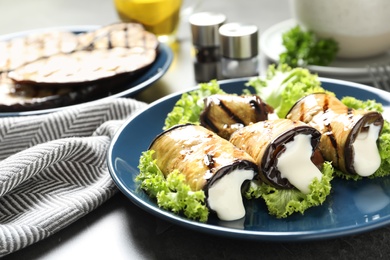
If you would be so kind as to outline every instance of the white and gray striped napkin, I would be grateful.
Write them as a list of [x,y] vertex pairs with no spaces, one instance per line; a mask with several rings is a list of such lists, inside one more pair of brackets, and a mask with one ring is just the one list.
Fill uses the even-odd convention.
[[108,172],[106,164],[106,155],[111,138],[119,127],[129,115],[147,104],[131,99],[120,98],[102,102],[95,105],[76,107],[49,114],[32,116],[0,118],[0,257],[11,253],[46,238],[92,211],[112,196],[117,190]]

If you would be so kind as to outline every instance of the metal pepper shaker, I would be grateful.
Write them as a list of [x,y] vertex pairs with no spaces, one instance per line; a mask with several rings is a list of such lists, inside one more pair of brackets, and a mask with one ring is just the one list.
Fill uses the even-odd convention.
[[221,41],[222,55],[221,62],[223,78],[233,78],[254,76],[258,75],[259,66],[258,57],[259,50],[258,49],[258,29],[256,25],[237,23],[228,23],[223,25],[219,28],[219,32]]
[[219,29],[220,26],[226,22],[226,15],[220,13],[206,12],[202,12],[200,13],[196,13],[190,16],[189,21],[191,27],[192,37],[192,41],[195,53],[194,67],[195,75],[195,80],[198,82],[207,82],[213,79],[221,79],[221,59]]

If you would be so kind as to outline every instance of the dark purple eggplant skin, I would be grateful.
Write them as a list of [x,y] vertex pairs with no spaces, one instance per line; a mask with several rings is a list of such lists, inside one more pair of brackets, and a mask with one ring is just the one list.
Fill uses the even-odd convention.
[[[59,52],[49,56],[45,56],[22,65],[8,72],[8,77],[18,83],[23,84],[50,85],[53,87],[79,84],[83,85],[105,79],[111,79],[119,75],[128,74],[133,74],[151,65],[156,60],[159,43],[156,35],[146,31],[141,24],[134,23],[117,23],[105,26],[90,32],[75,35],[78,42],[76,49],[68,53]],[[60,63],[64,63],[68,66],[65,74],[56,64]],[[105,66],[110,63],[109,67]]]
[[258,95],[241,95],[241,96],[230,94],[217,94],[204,98],[204,107],[205,107],[200,116],[200,121],[201,125],[214,132],[227,140],[233,132],[251,123],[254,123],[268,119],[268,115],[273,112],[273,108],[266,104]]
[[382,116],[377,112],[373,112],[373,111],[369,113],[368,113],[358,121],[352,129],[346,141],[346,145],[347,144],[344,148],[345,166],[348,173],[352,174],[356,174],[356,171],[354,167],[353,161],[354,155],[353,148],[353,144],[357,136],[361,130],[367,122],[370,122],[377,126],[380,126],[382,131],[384,120]]
[[317,147],[319,143],[321,136],[320,132],[313,128],[304,126],[301,126],[285,132],[275,139],[273,141],[267,148],[265,152],[265,156],[263,159],[260,167],[266,175],[267,180],[271,182],[273,186],[280,188],[287,189],[293,189],[294,187],[286,178],[282,178],[280,172],[277,167],[277,156],[274,154],[278,154],[279,157],[282,152],[283,154],[284,149],[278,151],[283,145],[293,140],[294,136],[301,134],[306,134],[312,136],[311,140],[311,144],[313,148],[313,154],[311,158],[312,162],[319,168],[322,168],[323,159],[320,152],[318,151]]
[[249,125],[233,133],[230,140],[234,145],[241,149],[245,150],[248,154],[252,156],[259,168],[259,175],[260,180],[278,189],[293,189],[294,187],[287,179],[282,177],[277,165],[279,156],[285,151],[285,144],[292,141],[295,136],[300,134],[309,135],[311,136],[312,153],[311,160],[320,170],[322,167],[323,159],[318,150],[318,145],[322,134],[317,130],[299,121],[294,121],[286,119],[277,119],[275,120],[268,120]]
[[[166,177],[172,170],[177,169],[186,176],[187,181],[193,191],[203,190],[207,197],[209,188],[219,179],[237,169],[253,170],[255,177],[258,173],[258,168],[252,157],[245,152],[235,147],[229,142],[204,127],[191,124],[184,124],[174,126],[157,135],[148,148],[155,151],[154,155],[160,168]],[[186,137],[183,132],[190,128],[199,130],[199,136],[192,131],[190,136]],[[197,147],[196,151],[191,150],[193,147]],[[175,137],[170,139],[169,135]],[[177,135],[177,131],[182,131]]]
[[[11,112],[34,111],[63,107],[108,97],[109,96],[128,89],[129,85],[133,81],[137,80],[153,63],[144,66],[136,68],[126,72],[119,72],[112,77],[89,79],[85,81],[75,82],[38,82],[22,79],[17,80],[11,78],[12,72],[19,68],[6,69],[0,73],[0,88],[10,89],[9,93],[4,90],[0,96],[0,112]],[[101,27],[91,32],[73,34],[77,42],[72,50],[65,52],[58,51],[50,55],[71,54],[80,51],[106,50],[118,47],[130,48],[141,48],[148,51],[149,54],[153,52],[156,58],[159,54],[158,50],[159,44],[156,36],[144,30],[141,24],[134,23],[116,23]],[[46,59],[51,56],[39,56],[38,54],[37,59]],[[23,66],[38,60],[31,60],[21,66]],[[61,39],[53,39],[58,41]]]
[[302,98],[296,102],[290,110],[286,117],[295,120],[300,120],[319,130],[322,134],[319,148],[325,159],[332,162],[332,164],[346,174],[355,175],[357,174],[353,166],[354,158],[353,144],[359,132],[364,130],[364,125],[369,124],[374,124],[383,128],[384,120],[381,114],[375,111],[354,110],[348,107],[335,97],[326,93],[313,93]]
[[[6,93],[0,95],[0,112],[12,112],[35,111],[51,109],[74,105],[92,101],[103,98],[106,98],[113,94],[118,93],[127,89],[129,82],[137,79],[143,73],[136,73],[134,74],[130,74],[118,76],[112,79],[102,79],[97,82],[83,85],[76,84],[73,86],[69,85],[65,87],[40,86],[36,85],[12,83],[4,83],[13,85],[14,93],[8,95],[20,95],[19,100],[9,101]],[[42,92],[46,93],[48,95],[37,95]],[[23,88],[29,88],[28,94]],[[0,81],[0,88],[2,83]]]

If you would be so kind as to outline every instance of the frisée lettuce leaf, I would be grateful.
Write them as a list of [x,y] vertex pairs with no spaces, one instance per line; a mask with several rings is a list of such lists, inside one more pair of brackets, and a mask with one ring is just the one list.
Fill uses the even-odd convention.
[[207,83],[203,83],[199,84],[199,88],[195,90],[182,94],[181,98],[177,101],[173,109],[167,116],[163,130],[166,130],[175,125],[188,123],[199,124],[199,117],[204,107],[204,98],[214,94],[221,94],[225,93],[220,87],[216,80],[213,80]]
[[389,176],[390,174],[390,124],[389,122],[385,120],[383,128],[381,133],[379,137],[378,144],[379,153],[381,158],[381,164],[378,170],[371,176],[369,177],[376,177]]
[[285,64],[283,64],[276,66],[273,64],[268,67],[266,78],[257,77],[251,78],[248,82],[246,86],[253,87],[256,93],[261,97],[264,102],[273,107],[275,111],[280,118],[284,118],[293,105],[301,98],[309,94],[319,92],[323,92],[332,93],[322,88],[321,83],[316,74],[311,74],[308,69],[300,68],[292,68]]
[[357,110],[362,110],[375,111],[381,113],[385,112],[384,111],[382,104],[377,102],[374,100],[365,100],[365,101],[357,99],[355,97],[347,96],[346,96],[341,99],[341,102],[348,107]]
[[[158,206],[178,214],[182,214],[190,219],[206,222],[210,212],[206,204],[206,199],[204,191],[192,191],[185,181],[185,176],[176,170],[165,176],[158,167],[152,155],[154,151],[144,151],[141,156],[139,165],[140,173],[135,179],[140,182],[140,187],[152,198],[156,199]],[[264,102],[273,107],[280,118],[284,118],[293,105],[301,98],[312,93],[325,92],[334,96],[334,93],[327,91],[322,87],[317,75],[311,73],[305,68],[292,68],[285,64],[268,66],[266,78],[257,77],[251,78],[247,83],[248,89],[244,90],[244,94],[250,93],[250,89],[262,98]],[[332,166],[331,162],[325,162],[322,169],[323,176],[321,181],[314,180],[310,187],[311,193],[305,194],[296,189],[277,189],[269,185],[252,181],[249,189],[244,196],[248,199],[262,198],[265,202],[270,214],[283,219],[296,212],[303,213],[310,207],[321,205],[329,194],[331,189],[331,181],[334,175],[344,178],[357,180],[363,178],[358,175],[354,176],[343,174]],[[213,80],[208,83],[199,84],[199,89],[184,93],[176,103],[173,109],[167,116],[163,129],[165,130],[175,125],[188,123],[199,124],[199,117],[204,108],[204,98],[211,95],[225,93],[220,87],[217,81]],[[386,176],[390,175],[390,123],[386,120],[378,141],[378,147],[382,161],[379,169],[370,178]],[[384,110],[382,105],[374,100],[361,101],[353,97],[345,97],[340,100],[350,108],[378,111],[382,113]]]
[[253,181],[252,182],[249,189],[245,195],[249,199],[263,198],[270,214],[278,218],[285,218],[296,212],[303,214],[310,207],[322,205],[331,191],[331,181],[333,178],[334,171],[331,162],[324,162],[322,169],[322,177],[319,181],[316,177],[310,186],[310,194],[305,194],[296,189],[278,189],[264,183],[257,183]]
[[142,153],[138,166],[140,171],[139,175],[137,175],[136,180],[140,182],[140,188],[146,191],[151,198],[155,198],[159,207],[169,210],[177,214],[183,213],[188,219],[198,220],[202,222],[206,222],[208,218],[209,212],[205,202],[205,195],[204,191],[192,191],[189,186],[185,181],[185,176],[176,170],[170,173],[166,178],[157,165],[155,159],[153,159],[154,150],[149,150]]

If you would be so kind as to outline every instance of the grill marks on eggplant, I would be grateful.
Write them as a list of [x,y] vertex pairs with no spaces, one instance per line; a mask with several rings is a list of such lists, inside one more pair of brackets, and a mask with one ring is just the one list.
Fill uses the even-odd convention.
[[225,94],[218,95],[214,95],[204,98],[205,107],[200,116],[200,121],[201,125],[213,131],[223,138],[228,139],[233,132],[249,124],[268,119],[268,115],[273,112],[273,108],[272,108],[262,101],[260,97],[255,95],[245,95],[241,96]]
[[[225,113],[226,115],[232,119],[237,123],[242,124],[244,124],[244,120],[243,120],[236,114],[227,106],[229,104],[225,105],[223,100],[219,100],[219,105]],[[248,104],[250,104],[249,101]]]
[[11,71],[25,64],[39,59],[44,57],[48,57],[60,53],[70,53],[76,50],[78,45],[78,38],[74,33],[63,31],[46,31],[48,32],[36,33],[11,39],[7,41],[0,41],[0,72],[6,72]]
[[[338,144],[335,137],[334,132],[332,129],[332,125],[330,123],[330,119],[326,116],[323,118],[325,130],[324,131],[325,135],[329,138],[330,143],[333,147],[336,152],[335,155],[336,161],[339,162],[340,160],[340,156],[338,152]],[[322,113],[326,114],[329,113],[329,99],[327,95],[324,100],[324,103],[322,109]],[[303,113],[305,113],[304,109],[305,107],[305,105],[303,105],[301,111]],[[304,119],[305,118],[302,118],[301,122],[305,122]]]
[[285,150],[285,144],[292,141],[296,135],[301,134],[310,135],[311,139],[312,153],[311,160],[319,169],[322,167],[323,159],[321,155],[318,151],[318,146],[321,136],[320,132],[304,123],[299,121],[294,121],[286,119],[277,119],[258,122],[245,127],[233,133],[229,141],[239,148],[242,149],[252,156],[259,168],[259,178],[264,182],[275,187],[285,189],[291,189],[295,187],[286,179],[282,177],[280,172],[277,166],[278,162],[278,158]]
[[165,176],[177,169],[186,176],[186,181],[193,191],[203,190],[207,193],[208,188],[217,180],[237,169],[251,169],[257,174],[257,167],[252,158],[245,152],[237,148],[233,144],[207,129],[201,126],[187,124],[189,125],[178,125],[171,128],[158,135],[152,142],[149,149],[155,151],[154,155],[157,164]]
[[103,97],[122,86],[127,82],[138,75],[154,62],[157,54],[158,41],[155,35],[145,31],[141,25],[134,23],[119,23],[102,27],[90,32],[77,34],[63,31],[48,31],[37,34],[32,34],[0,42],[0,111],[9,112],[43,109],[74,104],[91,100],[95,98]]
[[206,154],[204,158],[204,162],[206,166],[210,169],[212,169],[215,165],[214,156],[211,154]]
[[110,49],[117,47],[130,48],[134,48],[139,47],[147,49],[157,49],[158,42],[155,35],[145,31],[143,27],[139,24],[133,23],[117,23],[119,24],[114,24],[100,28],[94,31],[82,34],[79,35],[79,39],[80,45],[78,49],[83,50]]
[[97,31],[78,36],[80,42],[75,51],[68,53],[59,53],[30,62],[8,73],[10,78],[19,83],[42,84],[79,84],[92,82],[126,73],[133,73],[142,69],[150,65],[156,59],[158,42],[155,36],[143,30],[143,27],[137,24],[116,24],[111,26],[107,26],[97,30]]
[[361,131],[365,131],[366,124],[372,124],[383,127],[383,118],[381,114],[377,112],[350,109],[335,97],[325,93],[315,93],[307,96],[298,101],[291,109],[286,118],[294,120],[299,120],[308,124],[319,130],[322,134],[320,145],[320,149],[325,159],[333,162],[334,166],[346,173],[352,174],[356,174],[353,164],[354,160],[353,144],[357,136]]
[[133,49],[121,48],[115,48],[107,50],[79,51],[68,54],[59,54],[29,63],[13,71],[8,74],[11,79],[21,84],[25,83],[34,84],[50,84],[59,88],[61,84],[90,84],[96,81],[120,75],[126,73],[132,73],[151,64],[155,59],[155,52],[141,51]]
[[56,107],[66,106],[72,104],[88,101],[90,97],[94,96],[99,92],[97,86],[93,85],[77,89],[70,87],[63,87],[59,88],[45,87],[28,84],[14,84],[7,76],[5,72],[0,75],[0,112],[15,112],[45,109]]

